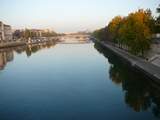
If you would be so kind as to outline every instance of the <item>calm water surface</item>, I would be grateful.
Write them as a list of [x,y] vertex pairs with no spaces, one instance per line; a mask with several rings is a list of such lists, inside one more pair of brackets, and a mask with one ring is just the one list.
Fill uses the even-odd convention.
[[12,49],[1,50],[0,55],[0,120],[155,120],[159,118],[160,108],[160,88],[158,84],[151,82],[150,79],[130,68],[125,64],[119,60],[110,51],[106,50],[100,46],[92,43],[88,44],[60,44],[49,46],[42,45],[30,47],[20,47],[16,49]]

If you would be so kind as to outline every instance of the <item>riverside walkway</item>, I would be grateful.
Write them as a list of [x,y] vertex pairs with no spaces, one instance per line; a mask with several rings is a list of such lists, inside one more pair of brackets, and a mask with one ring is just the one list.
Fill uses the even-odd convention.
[[125,51],[119,48],[113,46],[109,44],[107,44],[103,42],[99,42],[100,44],[109,49],[115,53],[119,56],[121,57],[127,61],[134,67],[146,74],[148,76],[154,79],[155,81],[156,79],[156,82],[160,83],[160,67],[157,66],[150,63],[149,62],[142,59],[133,55],[132,55]]
[[53,41],[57,42],[57,39],[56,38],[52,39],[54,38],[49,38],[45,39],[41,40],[43,39],[31,39],[28,43],[27,40],[17,41],[4,42],[0,43],[0,49],[3,48],[15,47],[20,46],[31,45],[36,44],[49,42]]
[[26,45],[26,42],[22,41],[14,41],[12,42],[0,43],[0,48],[4,48],[13,47],[19,46]]

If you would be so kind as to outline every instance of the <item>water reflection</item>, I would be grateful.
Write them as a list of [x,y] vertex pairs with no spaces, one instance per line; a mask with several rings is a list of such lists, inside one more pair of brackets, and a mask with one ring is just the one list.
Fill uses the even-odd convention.
[[8,62],[12,61],[14,58],[14,56],[13,51],[7,50],[8,51],[4,51],[0,52],[0,70],[3,70],[7,63]]
[[48,41],[50,42],[36,44],[23,46],[16,47],[10,48],[0,49],[0,70],[3,70],[9,61],[10,62],[14,60],[14,52],[18,53],[19,54],[23,53],[24,51],[29,58],[32,54],[33,54],[37,52],[42,49],[47,48],[49,48],[55,46],[56,42],[52,41]]
[[111,80],[116,84],[121,86],[124,93],[125,103],[136,112],[147,111],[152,111],[152,112],[156,117],[160,118],[160,86],[158,83],[154,83],[154,81],[142,74],[137,71],[129,66],[122,60],[115,55],[110,51],[97,43],[96,45],[95,43],[95,48],[106,57],[111,65],[110,68],[109,72]]

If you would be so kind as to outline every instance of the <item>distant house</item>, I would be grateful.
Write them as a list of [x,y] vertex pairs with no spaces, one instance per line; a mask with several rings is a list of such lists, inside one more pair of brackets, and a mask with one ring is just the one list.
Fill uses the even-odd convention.
[[4,40],[4,26],[2,22],[0,20],[0,41]]
[[153,43],[158,44],[160,44],[160,33],[156,33],[158,34],[154,34],[152,35]]
[[4,32],[5,40],[12,40],[12,30],[10,25],[4,25]]
[[43,30],[37,29],[30,29],[30,30],[32,37],[42,37]]
[[4,23],[0,21],[0,41],[8,41],[12,40],[12,29],[10,25],[2,24]]

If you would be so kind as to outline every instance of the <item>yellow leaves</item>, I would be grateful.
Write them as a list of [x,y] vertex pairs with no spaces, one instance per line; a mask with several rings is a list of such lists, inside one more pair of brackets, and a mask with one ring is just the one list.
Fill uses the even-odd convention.
[[147,46],[151,45],[150,44],[149,40],[151,36],[151,30],[150,26],[152,15],[151,17],[150,11],[147,10],[145,11],[141,9],[133,13],[131,13],[126,17],[116,16],[115,19],[114,17],[110,23],[109,22],[108,29],[109,31],[112,36],[113,41],[117,43],[116,39],[117,41],[118,39],[118,44],[125,45],[127,45],[131,50],[132,52],[138,54],[136,53],[142,52],[143,54],[143,51],[148,49],[150,47],[145,47]]
[[113,20],[109,23],[108,27],[110,28],[108,29],[112,31],[110,32],[114,32],[116,29],[118,25],[119,25],[123,18],[120,16],[116,16],[116,17],[112,19]]
[[151,36],[153,29],[153,22],[154,20],[151,14],[151,11],[149,10],[145,10],[141,9],[137,11],[129,14],[128,16],[124,17],[118,16],[114,17],[108,25],[107,28],[96,31],[94,33],[98,38],[102,39],[106,39],[117,44],[121,47],[125,46],[131,52],[135,54],[139,54],[143,55],[144,51],[149,49],[150,46]]
[[109,23],[108,28],[109,33],[110,32],[112,39],[115,39],[118,33],[118,30],[123,19],[121,16],[115,16],[117,17],[113,18],[111,22]]

